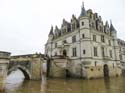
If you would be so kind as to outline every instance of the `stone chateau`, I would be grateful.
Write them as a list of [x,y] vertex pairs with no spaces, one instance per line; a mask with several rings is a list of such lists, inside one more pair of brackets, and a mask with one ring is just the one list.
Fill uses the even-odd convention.
[[47,61],[47,75],[50,77],[74,77],[81,78],[79,77],[85,78],[89,78],[87,79],[94,78],[105,77],[120,76],[125,67],[125,41],[121,40],[117,38],[117,32],[112,23],[111,21],[109,26],[108,20],[104,23],[102,19],[98,14],[99,13],[95,13],[90,9],[86,11],[83,4],[82,6],[81,13],[78,18],[74,15],[73,14],[70,22],[67,22],[64,18],[62,23],[61,28],[55,27],[56,28],[51,27],[50,33],[49,33],[47,42],[45,46],[45,55],[48,57],[49,61]]
[[0,51],[0,90],[3,90],[5,86],[5,80],[7,76],[8,75],[13,71],[20,69],[23,73],[25,77],[25,79],[32,80],[41,80],[43,74],[46,75],[51,78],[64,78],[68,77],[75,78],[86,78],[88,79],[106,77],[119,76],[125,73],[125,41],[122,40],[117,38],[117,32],[112,23],[111,21],[110,24],[106,21],[105,23],[103,22],[101,17],[97,13],[93,13],[91,9],[90,9],[86,11],[83,4],[80,15],[78,18],[74,15],[72,15],[71,22],[67,22],[64,18],[62,23],[61,28],[55,27],[56,28],[51,27],[50,33],[49,33],[47,42],[45,46],[45,54],[37,54],[39,53],[33,54],[21,55],[11,56],[11,53],[7,52]]

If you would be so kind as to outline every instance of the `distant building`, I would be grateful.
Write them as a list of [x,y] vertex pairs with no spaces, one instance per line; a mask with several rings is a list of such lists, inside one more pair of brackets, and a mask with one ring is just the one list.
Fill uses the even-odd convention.
[[55,29],[54,30],[52,26],[48,36],[48,40],[45,46],[45,55],[49,56],[50,59],[54,59],[55,57],[62,56],[69,59],[66,68],[70,74],[71,77],[77,77],[96,78],[101,77],[120,76],[121,74],[122,69],[125,65],[125,41],[119,40],[117,37],[117,32],[112,23],[111,21],[110,26],[107,20],[104,24],[101,17],[97,13],[93,13],[91,9],[90,9],[86,11],[83,4],[80,15],[77,19],[75,15],[72,15],[71,22],[67,22],[64,18],[62,23],[61,28],[55,27]]

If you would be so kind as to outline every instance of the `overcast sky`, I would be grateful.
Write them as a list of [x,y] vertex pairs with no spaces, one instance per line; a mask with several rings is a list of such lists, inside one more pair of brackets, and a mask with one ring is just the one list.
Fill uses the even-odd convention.
[[[23,54],[29,54],[33,53],[38,52],[44,53],[44,46],[47,40],[49,31],[52,24],[54,26],[56,25],[60,27],[62,23],[62,19],[64,18],[68,21],[70,21],[72,14],[75,14],[77,18],[79,16],[81,11],[81,7],[83,0],[0,0],[0,51],[7,51],[12,52],[12,55]],[[104,21],[108,20],[109,21],[111,19],[118,33],[118,37],[125,40],[125,0],[84,0],[85,7],[87,11],[87,9],[92,9],[94,13],[95,12],[99,13]]]

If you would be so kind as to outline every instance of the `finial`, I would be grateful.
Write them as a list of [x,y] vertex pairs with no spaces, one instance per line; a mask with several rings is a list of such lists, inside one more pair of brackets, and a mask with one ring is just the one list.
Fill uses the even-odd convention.
[[53,26],[51,24],[51,27],[49,35],[53,35]]
[[116,31],[116,30],[113,25],[112,22],[112,20],[110,20],[110,31]]
[[110,26],[112,24],[112,20],[110,18]]
[[85,16],[86,16],[86,12],[84,6],[84,2],[82,2],[81,14],[80,14],[79,18]]
[[84,0],[82,3],[82,9],[84,6]]
[[53,26],[51,24],[51,31],[53,31]]

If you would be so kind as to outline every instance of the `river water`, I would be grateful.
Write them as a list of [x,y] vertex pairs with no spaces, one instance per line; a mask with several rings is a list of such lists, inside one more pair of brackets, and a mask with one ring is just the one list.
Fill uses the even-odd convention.
[[41,81],[25,81],[24,78],[23,74],[19,70],[14,72],[9,76],[8,76],[6,80],[6,84],[5,91],[2,93],[125,93],[125,77],[111,78],[107,80],[103,79],[86,80],[78,79],[52,79],[46,80],[46,79],[43,75],[43,80]]

